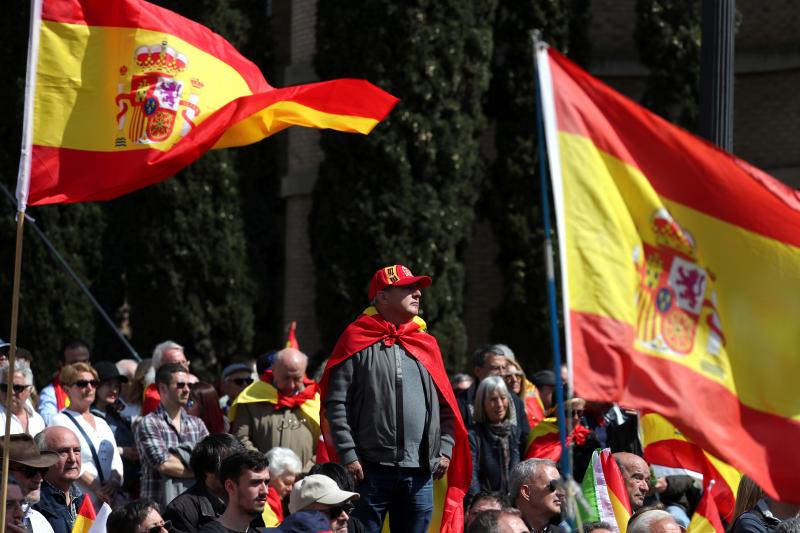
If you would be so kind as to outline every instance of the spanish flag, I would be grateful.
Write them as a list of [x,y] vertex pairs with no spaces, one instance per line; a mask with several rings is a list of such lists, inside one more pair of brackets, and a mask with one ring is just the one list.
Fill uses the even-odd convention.
[[290,348],[299,349],[299,343],[296,336],[296,321],[292,321],[288,331],[287,340],[285,344],[285,348]]
[[170,11],[141,0],[32,0],[33,7],[29,50],[23,146],[17,192],[20,210],[29,205],[107,200],[168,178],[211,149],[251,144],[293,125],[368,134],[389,112],[398,100],[364,80],[344,79],[277,89],[268,84],[256,66],[239,54],[233,46],[207,28]]
[[107,503],[103,503],[99,512],[96,512],[89,496],[85,495],[80,507],[74,524],[71,533],[106,533],[106,521],[111,512],[111,508]]
[[615,527],[614,529],[620,533],[626,533],[628,522],[631,516],[631,508],[625,484],[618,466],[610,450],[608,448],[601,450],[595,450],[582,482],[581,490],[589,508],[578,507],[583,522],[591,522],[604,521]]
[[712,482],[704,492],[687,528],[687,533],[725,533],[725,529],[722,524],[715,500],[711,493],[714,483]]
[[702,480],[704,487],[714,483],[713,497],[715,501],[715,509],[719,509],[719,515],[727,520],[732,521],[737,491],[741,475],[736,469],[720,460],[686,439],[681,432],[662,416],[654,413],[643,413],[640,419],[644,459],[653,467],[657,475],[687,475]]
[[800,194],[750,165],[654,115],[587,74],[556,51],[540,45],[537,54],[548,153],[557,217],[568,355],[573,361],[575,386],[587,399],[621,404],[662,414],[696,445],[752,477],[772,497],[800,504],[800,454],[785,452],[786,443],[800,439],[800,400],[795,381],[800,372],[798,325],[800,316]]

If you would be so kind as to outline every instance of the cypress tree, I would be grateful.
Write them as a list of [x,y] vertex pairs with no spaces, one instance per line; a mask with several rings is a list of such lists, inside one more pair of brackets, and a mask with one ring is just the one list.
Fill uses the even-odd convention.
[[698,118],[700,41],[701,37],[700,22],[700,2],[689,0],[637,0],[635,37],[640,60],[649,70],[642,100],[642,104],[667,119],[695,132]]
[[489,113],[495,124],[496,155],[482,208],[491,222],[499,247],[497,263],[503,277],[504,285],[501,304],[492,312],[491,339],[511,345],[529,370],[550,366],[551,349],[543,246],[544,237],[539,179],[538,143],[544,141],[536,136],[536,94],[530,29],[540,29],[544,41],[579,62],[585,62],[590,54],[587,36],[588,18],[588,3],[584,0],[564,0],[545,2],[501,0],[494,28],[495,50],[492,67]]
[[461,251],[470,237],[479,185],[484,173],[478,138],[486,125],[481,102],[488,85],[492,22],[496,1],[431,0],[399,1],[322,0],[318,3],[316,69],[321,78],[348,77],[366,78],[402,99],[390,116],[367,137],[323,133],[321,143],[324,155],[314,193],[310,224],[312,252],[317,273],[316,308],[324,344],[331,347],[347,323],[367,306],[367,282],[378,267],[396,263],[406,264],[416,273],[431,274],[435,283],[423,294],[423,317],[438,340],[448,368],[460,367],[466,351],[466,332],[462,322],[464,279]]

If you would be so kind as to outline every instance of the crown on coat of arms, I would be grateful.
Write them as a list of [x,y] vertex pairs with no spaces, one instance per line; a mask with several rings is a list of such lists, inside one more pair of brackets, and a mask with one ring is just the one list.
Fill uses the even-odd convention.
[[168,46],[167,40],[157,45],[139,47],[135,53],[135,61],[140,68],[146,71],[156,71],[172,75],[182,72],[186,69],[188,62],[187,57]]
[[652,227],[658,243],[683,253],[688,256],[693,257],[695,250],[695,243],[693,237],[676,222],[666,210],[662,208],[655,213],[652,218]]

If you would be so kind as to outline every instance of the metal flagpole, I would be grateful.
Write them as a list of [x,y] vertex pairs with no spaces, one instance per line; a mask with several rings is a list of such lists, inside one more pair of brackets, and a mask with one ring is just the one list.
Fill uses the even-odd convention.
[[9,471],[9,456],[11,415],[10,408],[13,397],[13,371],[16,357],[18,316],[23,236],[23,232],[25,216],[23,212],[18,211],[13,285],[10,336],[10,345],[6,381],[7,387],[5,405],[5,423],[3,441],[2,479],[0,485],[0,533],[5,533],[6,513],[8,507],[4,504],[7,500],[8,477]]
[[541,196],[545,238],[545,254],[549,311],[555,380],[555,389],[557,404],[557,416],[562,450],[561,461],[562,477],[567,480],[571,478],[571,453],[567,443],[567,431],[565,413],[564,385],[561,374],[561,367],[562,361],[558,321],[558,310],[556,300],[556,286],[550,218],[550,193],[548,185],[549,175],[548,169],[545,137],[541,79],[536,60],[538,50],[547,45],[541,40],[539,31],[531,31],[536,86],[537,136],[540,176]]

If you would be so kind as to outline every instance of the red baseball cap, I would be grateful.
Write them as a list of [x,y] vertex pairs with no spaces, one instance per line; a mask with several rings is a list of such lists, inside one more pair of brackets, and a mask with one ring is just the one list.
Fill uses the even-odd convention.
[[432,279],[428,276],[414,276],[408,268],[402,265],[393,265],[379,269],[373,276],[370,283],[368,295],[370,300],[373,300],[378,292],[390,286],[401,286],[417,284],[417,288],[422,289],[427,287],[432,283]]

